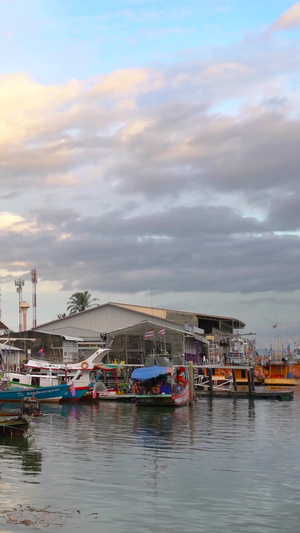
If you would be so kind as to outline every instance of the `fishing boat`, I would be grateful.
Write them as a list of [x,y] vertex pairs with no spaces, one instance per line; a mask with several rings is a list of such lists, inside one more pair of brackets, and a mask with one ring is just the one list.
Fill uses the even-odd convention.
[[70,384],[63,384],[63,385],[35,388],[37,389],[26,389],[18,388],[6,390],[0,390],[0,402],[22,402],[24,398],[31,397],[33,396],[42,402],[59,402],[65,394],[70,388]]
[[4,436],[23,435],[29,429],[30,425],[28,418],[19,412],[0,412],[0,436]]
[[[228,384],[232,382],[233,378],[231,365],[216,365],[215,368],[212,368],[212,378],[214,385]],[[247,385],[248,381],[247,368],[245,364],[240,363],[240,368],[237,364],[235,367],[235,376],[237,385]],[[262,385],[264,384],[265,376],[262,369],[259,365],[255,365],[254,370],[254,382],[256,386]],[[208,379],[208,369],[204,367],[202,376],[204,381]],[[197,382],[201,381],[198,376]],[[249,367],[250,370],[250,364]]]
[[69,377],[73,377],[78,370],[81,370],[86,376],[90,372],[95,370],[95,368],[98,364],[102,364],[104,357],[110,352],[110,348],[99,348],[89,357],[80,362],[76,363],[53,363],[49,361],[31,359],[24,365],[27,369],[31,369],[40,373],[41,377],[46,374],[51,370],[53,375],[56,373],[66,372]]
[[129,365],[121,364],[110,364],[106,365],[97,365],[97,369],[101,374],[101,380],[99,379],[95,384],[93,390],[93,400],[108,401],[131,402],[135,399],[135,394],[132,393],[132,388],[128,380],[128,375]]
[[71,386],[70,390],[63,395],[62,402],[71,402],[78,401],[91,391],[93,385],[99,378],[99,368],[96,361],[101,361],[105,355],[109,352],[109,349],[97,349],[90,357],[79,363],[69,364],[55,363],[39,360],[29,360],[25,366],[28,370],[27,373],[6,372],[5,377],[9,384],[10,388],[24,388],[34,390],[41,387],[58,386],[68,382]]
[[184,367],[175,368],[171,366],[163,366],[153,365],[155,366],[137,368],[132,372],[131,377],[134,383],[134,389],[137,405],[152,406],[170,406],[175,407],[182,406],[188,403],[189,399],[189,384],[183,375]]
[[299,373],[297,366],[295,362],[289,361],[283,357],[281,360],[279,359],[266,358],[262,365],[262,370],[264,374],[264,386],[296,386],[300,385]]

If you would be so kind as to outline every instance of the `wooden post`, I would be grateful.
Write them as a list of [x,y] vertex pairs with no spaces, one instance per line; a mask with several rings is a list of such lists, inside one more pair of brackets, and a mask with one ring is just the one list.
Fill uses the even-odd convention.
[[237,392],[237,388],[236,373],[235,369],[232,369],[232,375],[233,381],[234,391]]
[[254,374],[254,370],[253,366],[250,370],[251,378],[251,382],[253,396],[255,393],[255,389]]
[[193,361],[189,361],[188,368],[188,373],[189,391],[189,404],[192,405],[193,405],[194,399],[194,374]]
[[252,379],[251,373],[251,369],[248,369],[247,372],[248,384],[249,396],[251,397],[253,396]]
[[208,368],[207,371],[208,369],[209,385],[209,392],[211,397],[213,397],[213,387],[212,372],[212,368]]

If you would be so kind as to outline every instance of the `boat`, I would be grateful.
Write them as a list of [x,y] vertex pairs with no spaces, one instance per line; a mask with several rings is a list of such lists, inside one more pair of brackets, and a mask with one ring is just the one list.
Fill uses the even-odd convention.
[[54,375],[54,373],[67,372],[68,377],[73,377],[78,370],[84,371],[85,375],[89,372],[94,371],[98,364],[102,363],[105,356],[110,352],[110,348],[99,348],[89,357],[80,362],[76,363],[53,363],[49,361],[30,359],[24,366],[25,368],[32,369],[39,372],[41,376],[45,373],[48,373],[50,369]]
[[[212,378],[214,385],[228,385],[232,383],[233,379],[232,369],[232,365],[226,364],[228,365],[216,365],[212,370]],[[234,366],[235,373],[235,377],[237,385],[241,385],[246,386],[248,383],[248,379],[247,370],[251,368],[250,365],[246,364],[239,363],[240,367],[238,365]],[[255,365],[254,370],[254,382],[256,386],[262,385],[264,384],[265,376],[262,369],[259,365]],[[204,373],[198,375],[196,382],[196,384],[201,384],[202,381],[207,381],[208,377],[208,368],[202,366],[202,372]]]
[[4,436],[23,435],[29,429],[30,425],[29,419],[20,412],[16,412],[12,411],[10,412],[0,412],[0,436]]
[[293,361],[289,361],[284,357],[280,359],[265,358],[261,366],[262,370],[264,374],[264,386],[296,386],[300,385],[299,373],[298,371],[297,364]]
[[98,381],[100,368],[95,361],[101,359],[109,352],[109,349],[97,349],[90,357],[79,363],[69,364],[55,363],[39,360],[30,360],[24,366],[28,368],[28,373],[5,372],[5,378],[9,384],[10,388],[22,388],[34,390],[41,387],[58,386],[68,382],[72,385],[71,389],[64,394],[61,401],[77,401],[83,398],[92,388],[95,381]]
[[134,383],[134,389],[137,406],[170,406],[175,407],[182,406],[188,403],[189,399],[189,384],[183,375],[184,367],[175,368],[172,366],[163,366],[156,365],[152,366],[147,366],[133,370],[131,377]]
[[70,384],[63,384],[63,385],[35,388],[37,389],[27,389],[17,388],[6,390],[0,390],[0,402],[22,402],[24,398],[33,397],[33,396],[37,399],[42,402],[59,402],[65,394],[70,388]]
[[110,364],[106,365],[97,365],[97,369],[101,374],[102,379],[97,380],[93,389],[93,399],[101,401],[109,401],[130,402],[135,400],[135,395],[132,391],[132,387],[128,381],[128,370],[129,365]]

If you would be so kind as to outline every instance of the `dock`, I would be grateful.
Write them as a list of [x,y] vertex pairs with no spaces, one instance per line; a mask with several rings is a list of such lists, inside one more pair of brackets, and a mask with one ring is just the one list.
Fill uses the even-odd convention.
[[[287,389],[273,387],[255,386],[254,379],[254,367],[247,365],[194,365],[190,360],[188,369],[189,375],[190,388],[191,402],[192,404],[192,398],[197,397],[210,396],[208,397],[235,398],[267,399],[270,400],[292,400],[294,396],[294,389]],[[223,369],[231,371],[231,377],[226,379],[221,383],[218,382],[219,375],[213,375],[214,369]],[[242,386],[237,384],[236,372],[243,370],[247,378]],[[195,374],[195,369],[201,369],[202,374]]]
[[222,398],[226,397],[231,398],[244,398],[276,400],[281,400],[279,401],[288,400],[292,400],[294,396],[294,390],[290,389],[286,390],[279,389],[275,390],[266,389],[262,390],[262,388],[255,388],[250,397],[248,390],[240,390],[236,391],[232,390],[226,390],[218,391],[214,390],[212,396],[210,391],[195,391],[196,397],[215,397]]

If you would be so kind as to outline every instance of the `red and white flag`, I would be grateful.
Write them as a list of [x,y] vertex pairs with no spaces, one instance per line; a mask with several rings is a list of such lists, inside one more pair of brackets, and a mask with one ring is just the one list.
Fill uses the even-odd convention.
[[165,328],[161,329],[158,331],[158,335],[165,335],[165,329],[163,329]]
[[144,334],[145,339],[153,338],[154,336],[154,329],[151,330],[145,333],[145,336]]

